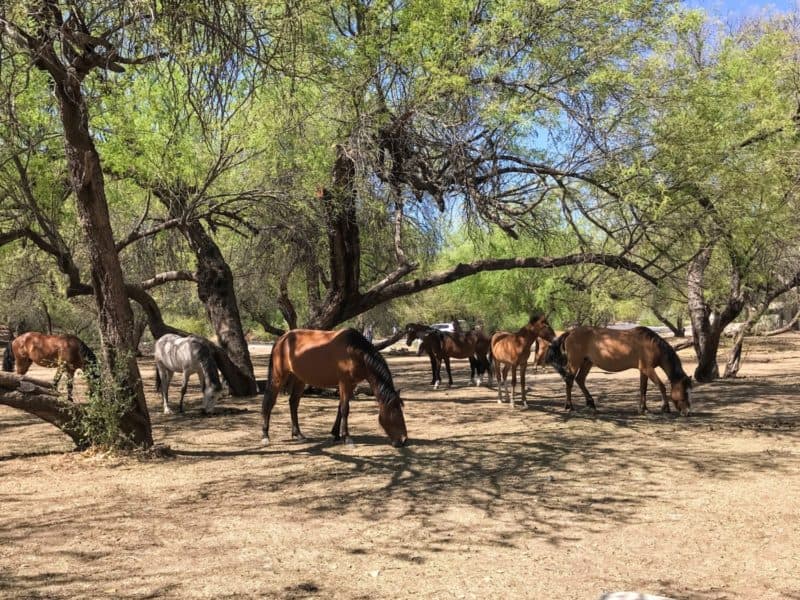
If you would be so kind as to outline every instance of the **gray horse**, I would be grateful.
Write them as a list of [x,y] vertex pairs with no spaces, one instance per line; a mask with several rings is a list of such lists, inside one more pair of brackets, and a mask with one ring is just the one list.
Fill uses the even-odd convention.
[[209,340],[193,335],[185,337],[174,334],[166,334],[156,341],[154,349],[156,372],[156,389],[161,391],[164,414],[171,414],[172,412],[168,404],[168,389],[173,372],[182,371],[183,379],[180,397],[179,412],[183,413],[183,401],[190,375],[196,373],[200,379],[203,391],[203,412],[211,413],[221,393],[222,388]]

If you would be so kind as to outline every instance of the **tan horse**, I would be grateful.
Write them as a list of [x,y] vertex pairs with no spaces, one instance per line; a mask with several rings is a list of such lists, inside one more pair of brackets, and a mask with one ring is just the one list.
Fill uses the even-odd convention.
[[393,384],[392,377],[385,359],[361,333],[354,329],[331,331],[296,329],[287,332],[277,340],[270,355],[268,378],[262,405],[263,425],[263,443],[268,446],[270,417],[278,394],[288,383],[291,387],[289,403],[292,422],[292,439],[305,440],[300,430],[297,413],[300,398],[306,385],[318,387],[338,387],[340,399],[336,420],[331,432],[335,440],[344,439],[345,443],[352,444],[348,428],[349,403],[357,384],[365,379],[369,382],[379,406],[379,423],[386,432],[395,447],[403,446],[407,440],[407,432],[402,408],[403,403]]
[[[553,330],[543,315],[533,315],[528,323],[515,333],[501,331],[494,334],[491,339],[491,354],[494,367],[494,372],[498,387],[498,403],[502,403],[503,399],[502,394],[503,387],[506,387],[506,391],[511,407],[515,405],[514,391],[515,393],[517,367],[520,369],[520,378],[522,402],[523,406],[527,408],[525,375],[532,344],[538,337],[548,341],[556,337]],[[512,373],[512,381],[510,395],[507,389],[507,376],[510,368]]]
[[97,375],[96,371],[97,359],[93,351],[81,340],[77,337],[72,335],[49,335],[36,332],[27,332],[13,339],[7,347],[4,359],[4,369],[8,371],[15,369],[16,373],[20,375],[26,374],[32,364],[58,369],[54,379],[54,385],[57,385],[63,372],[67,374],[67,396],[69,400],[73,400],[73,382],[75,371],[81,369],[87,377],[87,382],[92,385]]
[[634,368],[640,370],[640,398],[639,409],[641,413],[646,412],[646,392],[649,379],[657,385],[662,397],[662,413],[670,410],[665,387],[654,370],[659,366],[666,374],[671,384],[671,398],[677,410],[684,416],[688,415],[691,407],[691,379],[683,370],[681,362],[674,349],[656,333],[645,327],[639,327],[629,330],[617,330],[597,327],[579,326],[565,333],[553,342],[548,352],[546,361],[554,366],[566,381],[566,410],[573,410],[571,395],[573,382],[577,382],[583,393],[589,408],[596,411],[596,405],[585,385],[585,380],[592,366],[596,365],[605,371],[616,372]]

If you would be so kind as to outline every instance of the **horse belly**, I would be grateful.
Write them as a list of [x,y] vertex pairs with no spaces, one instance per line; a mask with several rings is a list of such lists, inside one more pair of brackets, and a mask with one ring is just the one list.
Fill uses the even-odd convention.
[[612,348],[597,348],[594,352],[590,352],[588,358],[594,365],[603,370],[611,372],[617,372],[635,368],[638,368],[639,359],[629,351],[625,351],[611,347]]

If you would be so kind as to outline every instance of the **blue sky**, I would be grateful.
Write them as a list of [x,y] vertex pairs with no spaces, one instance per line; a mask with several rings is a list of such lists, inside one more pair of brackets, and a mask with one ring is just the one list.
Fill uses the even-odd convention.
[[731,19],[733,20],[755,16],[767,12],[789,12],[798,10],[798,0],[776,0],[768,2],[760,2],[752,0],[687,0],[686,5],[703,8],[709,13],[725,20]]

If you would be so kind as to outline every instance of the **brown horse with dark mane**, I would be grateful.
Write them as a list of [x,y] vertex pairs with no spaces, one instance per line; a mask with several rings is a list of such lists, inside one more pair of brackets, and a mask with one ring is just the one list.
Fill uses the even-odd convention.
[[579,326],[563,334],[552,343],[546,359],[562,376],[566,383],[566,410],[573,410],[571,395],[573,382],[577,382],[583,393],[589,408],[596,411],[596,405],[585,385],[585,380],[591,368],[595,365],[606,371],[615,372],[637,368],[640,372],[640,395],[639,412],[646,412],[646,392],[649,379],[657,385],[662,397],[662,412],[671,412],[665,387],[654,370],[659,366],[668,377],[671,385],[670,396],[677,410],[685,417],[690,412],[692,380],[684,371],[679,357],[673,348],[657,334],[645,326],[627,330],[619,330],[597,327]]
[[[533,315],[528,323],[515,333],[502,331],[494,333],[491,339],[491,355],[498,387],[498,403],[502,403],[502,391],[505,386],[510,405],[513,409],[515,402],[514,394],[515,392],[517,367],[520,371],[520,378],[522,402],[523,406],[527,407],[525,375],[532,345],[539,338],[549,341],[556,336],[544,315]],[[512,375],[512,382],[510,395],[507,389],[507,376],[510,368]]]
[[407,440],[407,432],[402,408],[403,402],[393,384],[392,377],[385,359],[361,333],[354,329],[331,331],[296,329],[287,332],[276,341],[270,357],[267,383],[262,404],[263,426],[263,443],[268,446],[270,417],[278,394],[283,387],[291,387],[289,402],[292,424],[292,439],[305,440],[300,430],[297,412],[300,398],[307,384],[316,387],[338,387],[340,399],[337,417],[331,432],[335,440],[343,439],[345,443],[352,444],[348,428],[349,403],[357,384],[365,379],[369,382],[379,406],[379,423],[387,434],[395,447],[403,446]]
[[78,337],[71,335],[49,335],[36,332],[27,332],[13,339],[6,347],[3,364],[3,369],[10,372],[13,368],[20,376],[26,374],[33,363],[45,367],[58,368],[53,385],[57,385],[63,372],[67,374],[67,395],[69,400],[73,400],[73,381],[76,370],[83,370],[91,387],[97,375],[96,369],[97,359],[93,351]]

